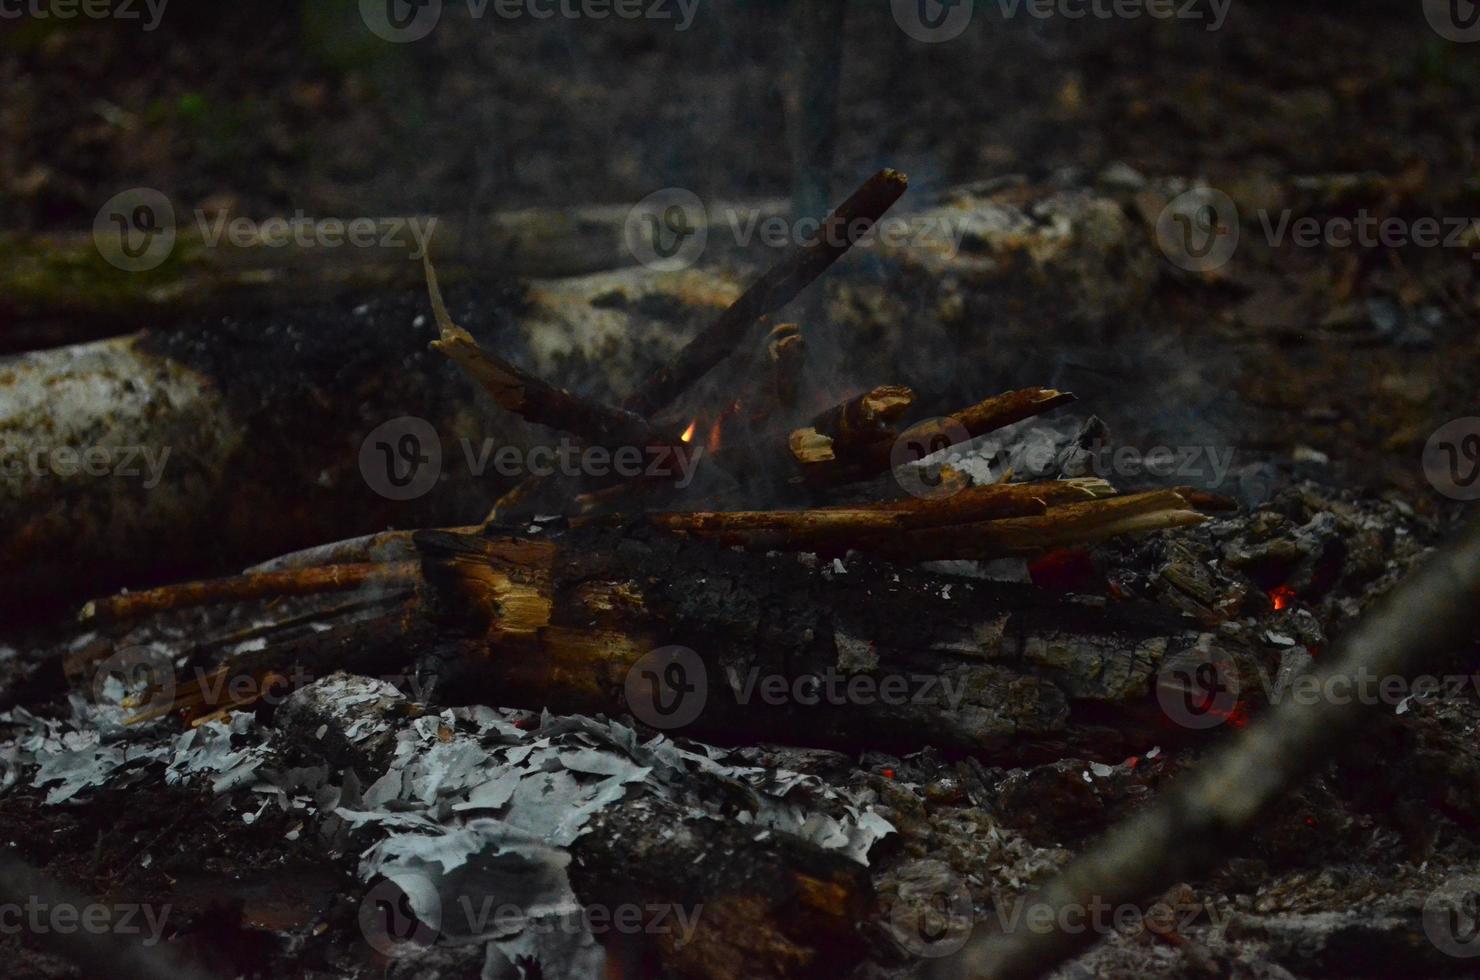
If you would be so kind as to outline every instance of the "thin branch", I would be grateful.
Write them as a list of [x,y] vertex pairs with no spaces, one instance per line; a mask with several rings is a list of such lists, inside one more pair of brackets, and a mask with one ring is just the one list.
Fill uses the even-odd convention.
[[734,350],[750,327],[760,316],[773,313],[788,303],[855,244],[898,199],[907,187],[906,175],[887,168],[872,176],[825,220],[817,236],[788,253],[757,280],[706,329],[686,345],[672,364],[661,367],[638,386],[623,407],[642,416],[652,418]]

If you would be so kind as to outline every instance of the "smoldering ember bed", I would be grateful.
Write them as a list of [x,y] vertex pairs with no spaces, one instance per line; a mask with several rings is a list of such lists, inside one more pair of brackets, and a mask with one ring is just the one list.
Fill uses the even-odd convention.
[[7,977],[774,978],[1469,976],[1480,961],[1480,693],[1476,689],[1480,538],[1465,505],[1480,496],[1475,123],[1480,29],[1463,4],[806,2],[294,3],[238,10],[176,0],[166,5],[36,3],[3,11],[0,187],[0,935]]

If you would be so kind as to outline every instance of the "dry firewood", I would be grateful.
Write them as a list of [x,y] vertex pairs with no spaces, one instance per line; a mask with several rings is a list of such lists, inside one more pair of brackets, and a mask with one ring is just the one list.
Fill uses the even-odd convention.
[[[642,520],[667,532],[756,549],[790,551],[866,551],[905,561],[994,558],[1032,555],[1055,547],[1094,543],[1118,535],[1192,525],[1206,520],[1173,490],[1095,499],[1093,489],[1065,481],[1064,489],[1048,489],[1035,498],[1030,490],[979,494],[966,491],[951,498],[902,502],[891,508],[831,508],[804,510],[647,513]],[[1079,502],[1049,506],[1044,497]],[[990,517],[1003,510],[1027,516]],[[609,524],[615,517],[597,520]]]
[[606,406],[545,382],[526,371],[483,350],[469,333],[456,325],[446,310],[431,262],[425,258],[424,266],[430,301],[441,336],[430,345],[453,360],[504,408],[532,422],[567,432],[591,444],[614,451],[623,447],[679,446],[679,440],[662,435],[642,417],[629,411]]
[[[1178,882],[1193,880],[1234,853],[1263,813],[1312,771],[1332,761],[1351,732],[1378,711],[1391,710],[1382,698],[1329,697],[1285,699],[1254,725],[1088,849],[1022,906],[1053,910],[1045,928],[1025,926],[981,932],[956,956],[936,964],[931,977],[982,980],[1024,980],[1041,976],[1102,937],[1094,929],[1064,929],[1064,910],[1122,906],[1148,900]],[[1480,524],[1471,522],[1455,540],[1390,593],[1342,639],[1332,657],[1322,657],[1311,679],[1321,691],[1354,691],[1368,678],[1410,677],[1440,664],[1470,641],[1480,612]]]
[[827,485],[864,479],[885,471],[895,464],[896,447],[903,446],[918,460],[962,441],[983,435],[1074,401],[1072,393],[1037,387],[997,395],[945,417],[925,420],[900,433],[859,446],[835,447],[827,436],[814,430],[804,429],[792,434],[792,455],[810,482]]
[[1001,483],[968,487],[933,498],[912,497],[867,503],[832,505],[823,510],[870,510],[903,511],[921,520],[911,526],[928,526],[944,524],[966,524],[989,519],[1040,514],[1050,507],[1114,496],[1115,490],[1106,480],[1095,477],[1021,483]]
[[350,590],[365,587],[405,587],[414,585],[417,579],[416,562],[393,562],[328,565],[252,573],[205,581],[181,583],[138,592],[126,593],[90,601],[83,606],[78,618],[84,622],[107,623],[153,613],[171,611],[202,605]]
[[683,348],[674,362],[661,368],[643,381],[628,399],[623,407],[644,417],[652,417],[730,354],[759,317],[778,311],[852,247],[898,199],[907,187],[907,176],[888,168],[872,176],[825,220],[817,236],[787,254],[758,279],[704,331]]
[[846,460],[857,450],[884,439],[892,440],[896,434],[895,424],[914,402],[914,392],[907,387],[896,385],[878,386],[818,414],[812,421],[810,428],[830,440],[834,456]]
[[773,328],[767,338],[767,350],[772,367],[772,397],[779,406],[788,407],[795,405],[800,387],[806,347],[803,335],[798,325],[794,323],[781,323]]
[[[259,563],[245,570],[249,573],[270,572],[319,566],[404,560],[415,556],[411,530],[397,530],[365,535],[300,550]],[[456,532],[471,533],[477,530],[477,526],[448,528]]]
[[1207,513],[1219,513],[1234,512],[1239,510],[1239,505],[1237,501],[1227,496],[1190,486],[1179,486],[1172,488],[1184,497],[1195,509]]
[[1053,506],[1042,514],[920,529],[897,536],[877,536],[857,542],[857,548],[907,560],[976,559],[980,560],[1016,556],[1030,556],[1052,548],[1095,543],[1115,536],[1201,524],[1207,519],[1175,491],[1157,491]]

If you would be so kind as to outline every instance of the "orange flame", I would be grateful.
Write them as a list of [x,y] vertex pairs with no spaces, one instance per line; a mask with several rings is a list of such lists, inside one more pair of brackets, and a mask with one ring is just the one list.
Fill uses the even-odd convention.
[[1270,591],[1269,595],[1272,601],[1273,609],[1277,611],[1285,609],[1295,597],[1295,590],[1287,585],[1281,585]]
[[688,443],[692,440],[698,422],[697,418],[691,421],[680,437],[682,442]]

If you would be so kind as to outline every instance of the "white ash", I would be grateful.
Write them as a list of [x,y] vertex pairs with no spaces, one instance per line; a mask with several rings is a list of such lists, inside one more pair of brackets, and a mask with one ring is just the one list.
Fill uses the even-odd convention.
[[[872,844],[895,829],[876,809],[873,791],[835,788],[815,775],[751,764],[745,753],[659,736],[646,740],[618,721],[544,714],[532,731],[513,723],[528,714],[474,706],[411,717],[420,709],[387,682],[340,673],[296,691],[278,711],[276,727],[265,728],[243,711],[180,733],[168,720],[125,727],[123,708],[72,695],[67,719],[42,718],[19,708],[0,716],[9,733],[0,744],[0,792],[29,775],[29,786],[48,789],[46,804],[72,803],[89,791],[161,778],[168,785],[206,782],[249,825],[274,806],[310,821],[331,844],[350,834],[362,849],[357,871],[366,882],[388,877],[402,887],[417,914],[439,915],[440,944],[487,944],[485,977],[499,976],[517,957],[536,957],[550,976],[601,977],[604,956],[586,927],[565,872],[569,846],[581,836],[594,813],[637,792],[679,802],[693,815],[755,824],[760,836],[779,831],[803,837],[866,865]],[[378,745],[387,751],[383,768],[364,788],[352,765],[287,766],[284,762],[304,745],[323,745],[338,739],[361,757]],[[744,801],[733,819],[709,812],[714,799]],[[518,922],[481,913],[506,906],[523,910]]]

